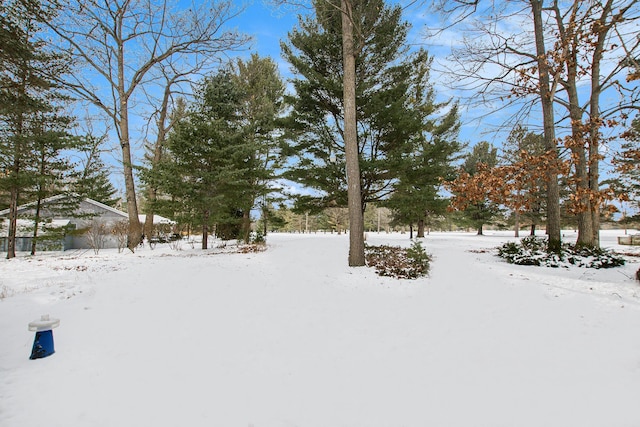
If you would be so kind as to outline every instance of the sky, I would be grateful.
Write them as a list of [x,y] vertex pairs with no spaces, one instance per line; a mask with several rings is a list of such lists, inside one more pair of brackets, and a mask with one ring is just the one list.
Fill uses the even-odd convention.
[[[250,49],[258,53],[262,56],[269,56],[280,65],[280,70],[283,75],[287,72],[288,67],[282,60],[280,53],[280,41],[286,38],[288,32],[296,25],[297,21],[296,17],[298,12],[290,11],[267,4],[260,0],[254,0],[252,3],[248,4],[245,11],[234,20],[238,29],[253,37]],[[301,8],[299,12],[305,12]]]
[[[428,29],[442,26],[441,22],[442,16],[429,10],[425,2],[416,2],[404,10],[403,19],[413,25],[408,40],[409,44],[415,48],[424,47],[434,58],[431,79],[436,91],[436,100],[441,101],[461,99],[460,117],[461,121],[460,141],[471,146],[480,141],[487,141],[500,148],[506,137],[506,131],[499,133],[495,132],[496,127],[504,122],[514,110],[502,111],[499,104],[473,106],[467,103],[468,97],[477,91],[471,90],[462,91],[462,82],[451,83],[451,78],[445,72],[452,49],[460,46],[464,34],[458,27],[446,29],[440,32],[432,32],[431,37],[427,37]],[[248,0],[244,5],[245,10],[228,22],[228,26],[252,37],[251,43],[242,51],[229,53],[229,58],[238,57],[247,58],[253,51],[264,57],[269,56],[277,63],[282,77],[285,81],[293,77],[289,65],[281,56],[280,43],[287,39],[287,33],[293,29],[298,21],[297,17],[299,13],[311,13],[308,9],[274,5],[274,0]],[[505,17],[497,22],[498,30],[507,33],[517,31],[523,24],[512,17]],[[532,131],[540,131],[539,125],[542,121],[535,119],[541,107],[534,106],[529,121]],[[117,141],[113,141],[113,160],[117,165],[120,161]],[[115,183],[118,188],[124,188],[121,176],[115,176]],[[404,0],[390,0],[389,2],[412,3]],[[142,157],[140,153],[134,161],[139,162]],[[142,140],[137,146],[142,148]]]
[[[282,58],[280,44],[287,39],[287,34],[298,24],[298,15],[309,13],[309,9],[293,6],[275,6],[273,1],[265,0],[248,0],[244,5],[244,10],[226,24],[228,28],[234,28],[252,38],[251,42],[242,51],[228,53],[229,58],[241,57],[248,58],[250,54],[256,52],[263,57],[271,57],[278,66],[282,78],[286,81],[294,77],[290,69],[290,65]],[[425,35],[425,25],[429,22],[435,26],[434,15],[427,14],[427,6],[422,3],[405,10],[404,19],[412,24],[412,28],[409,34],[408,43],[415,48],[424,47],[435,57],[435,61],[444,60],[449,53],[451,47],[456,41],[450,32],[443,33],[436,37],[427,39]],[[460,137],[465,141],[478,134],[478,125],[464,119]],[[436,83],[437,93],[442,101],[448,100],[453,94],[445,85]],[[110,164],[121,164],[117,141],[113,140],[111,145],[115,147],[112,151]],[[119,188],[125,189],[123,179],[120,174],[114,173],[114,184]],[[138,149],[136,156],[138,162],[142,157],[142,150]],[[438,73],[434,71],[431,78],[438,79]],[[139,147],[143,146],[140,141]]]
[[[254,0],[247,3],[245,11],[236,18],[230,24],[253,38],[248,51],[239,53],[238,56],[248,57],[250,52],[256,52],[263,56],[269,56],[278,64],[281,75],[285,80],[292,77],[290,66],[281,56],[280,43],[287,38],[287,33],[292,30],[298,21],[297,16],[301,13],[309,13],[308,9],[282,6],[278,7],[268,0]],[[431,12],[423,2],[418,2],[404,10],[403,19],[412,25],[408,38],[408,43],[415,48],[425,48],[434,58],[434,63],[432,71],[432,79],[436,88],[436,94],[439,100],[444,101],[461,95],[444,83],[446,78],[440,71],[444,69],[444,64],[453,47],[458,46],[462,35],[454,30],[446,30],[439,33],[432,32],[429,38],[427,27],[434,28],[440,26],[439,15]],[[476,140],[480,134],[486,135],[490,127],[483,128],[476,119],[481,113],[477,111],[467,111],[462,120],[461,137],[463,141]],[[397,3],[395,0],[388,3]]]

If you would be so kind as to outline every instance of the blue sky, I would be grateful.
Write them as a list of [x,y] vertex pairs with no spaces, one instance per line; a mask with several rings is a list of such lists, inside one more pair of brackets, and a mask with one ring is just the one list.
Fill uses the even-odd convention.
[[283,7],[277,7],[262,0],[254,0],[247,4],[245,11],[231,22],[230,26],[234,27],[253,38],[246,52],[235,55],[242,57],[248,57],[251,52],[256,52],[264,57],[269,56],[278,64],[281,75],[284,79],[290,78],[289,64],[281,58],[280,41],[287,39],[287,33],[292,30],[298,21],[298,14],[307,12],[304,8]]
[[[451,84],[446,84],[447,76],[442,74],[453,47],[461,47],[464,32],[460,27],[450,28],[426,38],[427,26],[439,27],[441,16],[429,10],[423,2],[417,2],[404,11],[403,19],[414,26],[409,34],[409,43],[415,47],[425,47],[434,58],[434,64],[431,75],[438,100],[462,99],[461,111],[461,126],[460,141],[472,144],[485,140],[499,147],[507,136],[505,132],[500,134],[493,132],[495,123],[502,123],[510,113],[500,110],[499,102],[491,106],[465,104],[463,98],[471,94],[474,90],[461,91],[461,81],[456,81]],[[280,42],[286,39],[287,33],[293,29],[298,21],[298,14],[311,12],[307,9],[288,7],[277,7],[273,5],[274,0],[245,0],[244,11],[227,23],[228,27],[235,28],[253,39],[244,51],[228,52],[229,59],[236,57],[248,57],[253,51],[264,57],[269,56],[279,65],[281,75],[285,80],[292,77],[288,63],[281,58]],[[501,16],[498,30],[508,34],[519,29],[521,22]],[[534,106],[529,121],[535,126],[541,122],[536,117],[539,113],[539,106]],[[403,0],[386,0],[391,3],[397,2],[405,4],[410,3]],[[117,147],[112,151],[117,164],[118,152]],[[115,182],[119,189],[123,187],[122,182]],[[135,163],[140,162],[141,156],[136,156]],[[138,148],[142,147],[142,141],[138,141]],[[489,74],[496,70],[488,69]],[[539,129],[529,128],[538,132]],[[242,7],[237,2],[235,6]],[[489,111],[492,115],[486,116]]]
[[[252,52],[256,52],[263,57],[270,56],[278,65],[282,78],[286,80],[292,77],[288,63],[281,57],[280,42],[287,39],[287,33],[293,29],[298,23],[298,14],[311,13],[309,9],[291,6],[275,6],[271,0],[247,0],[244,4],[244,11],[226,23],[228,28],[233,28],[253,38],[251,42],[243,51],[228,53],[229,58],[240,57],[247,58]],[[405,11],[404,19],[412,24],[413,28],[409,36],[409,43],[415,47],[424,47],[439,60],[444,60],[450,51],[451,44],[455,43],[455,39],[451,34],[429,39],[424,37],[426,23],[434,23],[437,16],[433,14],[429,14],[425,5],[419,4]],[[477,138],[479,133],[477,124],[472,122],[469,126],[463,125],[461,138],[464,142],[470,139],[468,135]],[[449,99],[453,93],[441,84],[435,83],[436,89],[441,100]],[[142,157],[142,141],[134,142],[136,152],[134,162],[139,163]],[[120,174],[116,173],[114,177],[115,183],[118,188],[124,187]],[[116,165],[120,162],[120,151],[116,149],[111,152]],[[469,118],[462,117],[463,122],[470,122]],[[437,74],[433,72],[433,77],[437,79]],[[389,0],[392,3],[400,0]],[[110,141],[115,145],[117,141]],[[243,6],[236,4],[239,8]],[[131,131],[136,132],[137,128]]]
[[[245,11],[229,24],[254,38],[247,53],[237,53],[240,57],[248,56],[250,52],[257,52],[262,56],[270,56],[279,66],[281,76],[285,79],[292,77],[288,63],[282,59],[280,52],[280,42],[286,39],[288,33],[298,23],[297,14],[302,13],[309,13],[308,9],[288,7],[276,7],[267,0],[254,0],[247,4]],[[438,66],[438,61],[445,61],[451,50],[459,41],[461,35],[449,30],[431,38],[426,37],[426,25],[435,27],[440,25],[439,16],[430,12],[425,4],[419,2],[404,11],[404,19],[412,24],[408,42],[415,47],[425,47],[435,58],[434,68],[432,75],[438,99],[443,101],[459,95],[444,85],[437,82],[439,75],[436,70],[443,67]],[[493,136],[485,134],[485,130],[473,116],[477,116],[478,112],[464,114],[463,110],[461,137],[463,141],[472,140],[476,141],[481,137],[492,138]],[[388,3],[394,3],[399,0],[392,0]]]
[[[253,37],[250,49],[259,53],[263,56],[271,56],[275,61],[280,61],[280,40],[286,38],[287,32],[291,30],[297,22],[297,13],[266,4],[260,0],[255,0],[247,6],[245,11],[230,24],[236,27],[241,31]],[[304,12],[301,8],[300,12]]]

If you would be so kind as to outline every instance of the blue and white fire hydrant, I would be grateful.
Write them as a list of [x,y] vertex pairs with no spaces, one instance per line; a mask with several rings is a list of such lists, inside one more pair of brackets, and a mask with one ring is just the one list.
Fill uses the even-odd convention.
[[35,359],[47,357],[55,352],[54,347],[53,334],[52,329],[59,326],[61,320],[57,319],[51,319],[49,315],[42,315],[40,319],[30,322],[28,326],[29,331],[36,331],[36,333],[31,354],[30,359]]

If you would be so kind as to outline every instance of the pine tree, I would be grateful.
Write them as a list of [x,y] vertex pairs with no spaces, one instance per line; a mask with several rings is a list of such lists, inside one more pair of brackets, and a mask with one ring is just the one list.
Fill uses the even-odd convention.
[[629,201],[636,211],[635,217],[640,217],[640,117],[633,120],[631,127],[623,135],[626,141],[623,145],[621,153],[614,161],[619,177],[615,185],[622,200]]
[[[61,187],[65,172],[70,168],[69,163],[61,158],[62,151],[73,148],[75,141],[67,133],[72,120],[62,113],[62,105],[65,101],[59,90],[57,83],[59,77],[68,71],[68,60],[49,52],[47,43],[38,36],[42,19],[50,18],[55,11],[47,9],[38,2],[16,0],[0,3],[0,40],[3,44],[0,60],[0,157],[0,169],[7,172],[0,177],[0,186],[9,196],[9,225],[7,258],[15,257],[15,241],[17,222],[17,207],[26,196],[36,201],[38,207],[42,199]],[[39,211],[37,207],[35,217],[34,246],[37,239]]]
[[167,143],[167,154],[153,173],[159,188],[166,196],[158,200],[158,212],[173,210],[172,216],[181,222],[202,228],[202,248],[207,249],[208,236],[214,224],[218,227],[216,232],[225,234],[240,229],[243,205],[246,200],[248,168],[246,164],[251,157],[252,146],[243,133],[241,107],[242,95],[229,69],[223,69],[216,74],[206,77],[196,94],[196,101],[188,115],[176,123]]
[[[417,65],[429,61],[425,51],[411,55],[407,41],[408,23],[401,21],[401,7],[385,5],[381,0],[351,2],[356,50],[356,98],[362,205],[361,212],[370,203],[387,198],[392,190],[392,184],[397,178],[397,158],[411,149],[407,147],[422,130],[421,114],[411,108],[410,87]],[[287,178],[318,191],[322,195],[315,197],[299,197],[296,202],[301,211],[318,212],[327,207],[347,205],[347,185],[345,169],[342,32],[340,10],[323,1],[314,2],[316,17],[300,19],[299,27],[289,34],[289,42],[282,45],[285,56],[299,77],[293,80],[296,95],[289,99],[293,106],[290,126],[294,134],[289,151],[297,163],[285,174]]]
[[[234,68],[234,75],[235,81],[241,93],[241,114],[244,119],[242,125],[246,143],[251,143],[251,153],[245,164],[248,169],[246,200],[242,207],[242,239],[248,243],[251,222],[250,213],[260,199],[263,213],[268,212],[267,208],[273,198],[273,193],[278,191],[274,184],[276,177],[276,170],[282,166],[281,145],[281,135],[279,118],[284,112],[284,85],[279,75],[275,62],[270,58],[261,58],[256,54],[252,54],[248,61],[238,60]],[[266,236],[266,222],[264,222],[264,231]]]
[[74,192],[82,198],[88,198],[99,202],[111,207],[115,207],[120,199],[117,195],[118,191],[111,182],[109,170],[101,158],[99,149],[102,143],[101,139],[90,136],[85,137],[86,150],[83,150],[86,156],[82,161],[80,165],[80,170],[73,188]]
[[457,105],[453,105],[449,112],[439,118],[438,114],[448,103],[436,104],[434,101],[435,93],[429,81],[429,62],[423,61],[416,64],[415,79],[412,83],[411,109],[418,112],[423,130],[412,138],[411,151],[401,154],[397,165],[398,178],[393,186],[394,192],[384,205],[392,209],[394,223],[410,225],[410,238],[413,238],[413,224],[418,226],[417,237],[424,237],[425,227],[432,221],[445,214],[449,202],[440,192],[443,180],[451,180],[454,173],[453,162],[458,159],[462,146],[457,139],[460,124]]

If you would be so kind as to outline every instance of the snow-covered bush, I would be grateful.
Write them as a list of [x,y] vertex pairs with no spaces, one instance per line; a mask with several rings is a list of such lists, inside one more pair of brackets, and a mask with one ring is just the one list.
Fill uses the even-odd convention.
[[253,244],[266,244],[266,239],[262,231],[262,230],[257,229],[259,230],[251,231],[251,232],[249,236],[249,242]]
[[626,264],[623,258],[607,250],[600,248],[592,248],[569,246],[570,250],[568,251],[567,260],[570,263],[581,267],[594,268],[598,269],[603,268],[610,268],[620,266]]
[[624,259],[618,255],[604,249],[598,248],[589,248],[566,244],[562,245],[561,254],[546,252],[546,239],[531,236],[522,239],[520,243],[510,242],[506,243],[498,248],[498,255],[510,263],[520,265],[529,265],[553,267],[559,267],[572,265],[589,268],[610,268],[620,266],[625,264]]
[[426,252],[419,241],[414,241],[411,247],[407,249],[399,247],[385,245],[379,246],[365,246],[365,256],[367,265],[374,268],[378,275],[391,277],[409,279],[415,279],[428,274],[431,258]]
[[525,245],[519,245],[514,242],[508,242],[498,248],[498,253],[500,257],[504,258],[507,262],[519,265],[533,265],[540,266],[547,254],[537,250],[528,249]]

